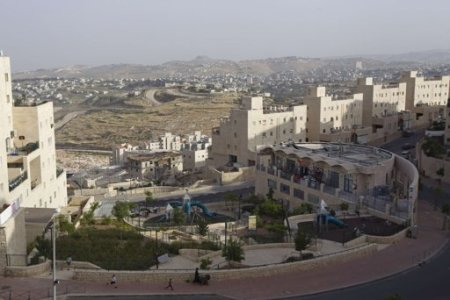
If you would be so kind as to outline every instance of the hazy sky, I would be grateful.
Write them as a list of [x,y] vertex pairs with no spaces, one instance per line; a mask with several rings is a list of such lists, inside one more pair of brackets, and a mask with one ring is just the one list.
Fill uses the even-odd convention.
[[12,58],[13,69],[17,71],[80,64],[96,65],[118,63],[156,64],[171,60],[189,60],[198,55],[237,60],[245,59],[290,56],[318,57],[363,54],[397,53],[435,49],[450,49],[450,0],[311,0],[305,1],[259,0],[84,0],[0,0],[0,48]]

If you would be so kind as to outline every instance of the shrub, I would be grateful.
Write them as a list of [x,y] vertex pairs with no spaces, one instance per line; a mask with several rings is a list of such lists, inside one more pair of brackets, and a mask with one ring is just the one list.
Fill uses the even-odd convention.
[[202,260],[201,258],[200,269],[205,270],[210,268],[208,267],[212,264],[212,260],[209,258],[203,258]]
[[228,241],[227,245],[222,250],[222,256],[228,261],[233,261],[240,262],[245,258],[244,253],[244,251],[239,241],[238,241],[231,238]]

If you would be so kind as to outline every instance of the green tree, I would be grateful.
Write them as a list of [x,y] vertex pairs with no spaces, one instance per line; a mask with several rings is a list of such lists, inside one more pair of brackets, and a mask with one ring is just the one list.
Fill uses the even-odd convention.
[[93,203],[88,211],[84,213],[83,214],[81,219],[80,222],[82,226],[87,226],[94,225],[95,223],[94,215],[94,211],[99,207],[99,203],[98,202],[94,202],[96,203]]
[[145,203],[146,207],[151,206],[153,206],[154,201],[155,203],[155,198],[154,200],[152,193],[153,192],[147,191],[145,193],[146,197],[145,198]]
[[39,236],[36,238],[35,247],[39,253],[38,255],[41,256],[45,256],[43,257],[49,258],[51,257],[52,249],[52,248],[50,240],[44,239],[43,237]]
[[198,218],[197,229],[198,233],[202,236],[206,236],[209,230],[208,224],[204,218]]
[[273,200],[273,198],[274,192],[272,188],[269,188],[269,190],[267,194],[266,193],[266,198],[269,200]]
[[225,205],[228,207],[230,204],[232,207],[232,211],[234,211],[234,207],[235,203],[239,200],[238,196],[235,194],[230,192],[225,195]]
[[340,208],[341,210],[344,214],[344,218],[345,218],[346,212],[347,212],[349,208],[349,204],[347,202],[343,202],[340,204]]
[[422,149],[427,156],[432,157],[439,157],[445,154],[446,153],[446,149],[445,148],[440,142],[433,138],[425,138],[425,142],[422,145]]
[[185,217],[183,211],[179,207],[175,207],[173,210],[173,220],[174,224],[178,226],[183,225],[185,221]]
[[227,245],[223,247],[222,251],[222,255],[229,263],[229,261],[233,261],[240,262],[245,258],[244,251],[239,241],[231,238],[229,238]]
[[62,233],[66,233],[70,234],[74,232],[75,230],[75,226],[71,223],[69,222],[67,217],[64,215],[58,215],[59,232]]
[[200,269],[205,270],[209,269],[209,267],[212,263],[212,261],[209,257],[201,259],[200,268]]
[[112,210],[112,214],[115,216],[118,221],[123,222],[125,218],[129,217],[130,215],[130,208],[132,208],[132,206],[130,203],[119,201],[118,200]]
[[306,249],[307,246],[311,243],[312,237],[310,232],[306,230],[298,228],[298,230],[294,241],[295,243],[295,249],[300,252],[300,258],[302,255],[302,251]]

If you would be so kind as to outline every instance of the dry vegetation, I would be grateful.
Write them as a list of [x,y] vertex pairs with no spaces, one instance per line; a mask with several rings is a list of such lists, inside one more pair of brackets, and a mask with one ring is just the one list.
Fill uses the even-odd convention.
[[136,108],[122,109],[118,107],[109,106],[93,109],[69,122],[56,132],[57,144],[80,145],[97,148],[110,149],[111,145],[124,142],[134,143],[156,137],[165,132],[171,132],[175,134],[184,134],[191,133],[195,130],[201,130],[203,134],[211,135],[211,128],[219,125],[220,118],[228,116],[231,108],[237,106],[238,94],[223,94],[209,95],[202,97],[185,97],[153,107],[147,99],[139,99],[131,101],[127,104]]

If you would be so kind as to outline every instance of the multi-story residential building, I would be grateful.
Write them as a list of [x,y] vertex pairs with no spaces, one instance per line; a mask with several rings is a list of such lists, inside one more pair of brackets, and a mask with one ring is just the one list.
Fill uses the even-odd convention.
[[383,118],[392,115],[396,115],[400,112],[405,110],[406,106],[406,83],[392,83],[387,85],[381,84],[374,84],[373,78],[367,77],[369,78],[361,78],[357,80],[356,92],[363,93],[363,103],[362,118],[364,126],[372,126],[373,118]]
[[20,198],[22,207],[38,207],[58,208],[66,206],[67,200],[65,173],[61,170],[57,170],[56,163],[55,138],[54,130],[53,107],[51,102],[38,103],[31,106],[14,106],[11,96],[11,81],[9,57],[0,57],[0,120],[1,140],[3,144],[0,151],[0,204],[9,204]]
[[374,84],[373,78],[361,78],[357,80],[356,92],[363,93],[363,99],[362,122],[364,127],[373,127],[373,133],[378,133],[373,137],[378,139],[381,135],[382,141],[386,142],[388,137],[391,136],[403,128],[400,112],[405,111],[406,107],[406,83],[402,82],[401,83],[379,84]]
[[421,105],[434,106],[438,105],[443,106],[447,104],[447,99],[449,98],[450,84],[450,76],[440,76],[429,78],[421,77],[417,76],[417,71],[410,71],[402,74],[400,81],[406,83],[407,88],[406,91],[406,101],[405,110],[412,110],[416,107]]
[[183,159],[181,153],[173,152],[152,152],[150,153],[130,155],[127,158],[127,167],[132,178],[155,180],[162,180],[183,171]]
[[[53,106],[51,102],[35,103],[31,106],[15,106],[12,99],[10,61],[8,57],[0,56],[0,252],[20,254],[26,253],[26,246],[23,242],[25,231],[24,214],[22,208],[30,207],[39,208],[61,208],[67,205],[66,177],[64,171],[56,168],[55,136],[54,131]],[[0,270],[2,265],[5,255],[0,255]]]
[[271,145],[290,140],[298,142],[302,142],[306,141],[306,105],[301,105],[289,107],[273,107],[263,108],[263,97],[244,97],[239,108],[231,110],[229,118],[221,120],[220,126],[213,129],[212,138],[213,144],[211,154],[213,167],[220,167],[229,164],[237,164],[242,167],[255,165],[256,159],[256,147],[259,145]]
[[180,136],[178,135],[174,135],[170,133],[164,133],[166,134],[160,136],[159,138],[160,144],[160,149],[164,150],[173,151],[180,151],[182,146],[182,140]]
[[446,145],[450,145],[450,97],[447,101],[447,103],[445,113],[445,121],[446,119],[445,126],[445,133],[444,142]]
[[362,130],[362,118],[363,94],[353,94],[350,98],[342,99],[335,99],[331,96],[327,96],[325,87],[319,86],[317,87],[309,87],[306,96],[303,100],[303,104],[307,104],[307,113],[308,115],[306,124],[307,128],[307,138],[309,142],[318,141],[328,141],[355,142],[366,143],[369,139],[370,131],[371,127],[365,128],[368,130]]
[[256,169],[256,194],[265,195],[272,189],[274,199],[281,200],[289,207],[296,207],[305,202],[312,204],[317,208],[323,198],[330,207],[338,208],[342,202],[348,202],[353,208],[368,209],[369,213],[387,218],[400,224],[408,221],[415,223],[414,214],[417,208],[418,172],[414,165],[409,161],[386,150],[364,145],[333,143],[293,143],[277,146],[261,146],[259,151]]

